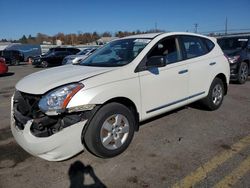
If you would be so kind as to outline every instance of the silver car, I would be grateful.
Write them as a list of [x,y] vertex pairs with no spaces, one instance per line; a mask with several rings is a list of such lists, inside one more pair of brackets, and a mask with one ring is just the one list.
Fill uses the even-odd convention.
[[62,65],[71,64],[77,64],[79,63],[84,59],[93,53],[97,48],[86,48],[84,49],[75,55],[70,55],[65,57],[62,62]]

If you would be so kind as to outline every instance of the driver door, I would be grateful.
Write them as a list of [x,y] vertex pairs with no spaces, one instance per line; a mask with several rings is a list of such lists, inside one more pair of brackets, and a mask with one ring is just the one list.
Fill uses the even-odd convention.
[[189,75],[188,68],[186,63],[182,62],[182,54],[180,48],[179,42],[177,37],[170,36],[158,42],[149,53],[145,59],[146,62],[149,57],[156,56],[164,56],[166,60],[167,64],[165,67],[156,68],[152,68],[139,72],[139,76],[141,89],[142,119],[146,119],[186,104],[188,95],[188,81]]

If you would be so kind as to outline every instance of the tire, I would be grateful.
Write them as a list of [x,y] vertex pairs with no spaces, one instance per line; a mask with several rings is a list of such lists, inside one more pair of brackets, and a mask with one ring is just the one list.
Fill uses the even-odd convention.
[[134,134],[135,126],[135,117],[131,111],[125,106],[119,103],[112,102],[105,105],[95,114],[93,118],[89,124],[85,133],[83,137],[85,145],[90,152],[99,157],[104,158],[110,158],[120,154],[121,153],[126,150],[132,140]]
[[246,81],[248,77],[248,73],[249,69],[248,71],[249,68],[247,63],[245,62],[241,62],[240,66],[239,67],[238,76],[237,83],[242,84],[244,84]]
[[46,61],[42,61],[41,64],[42,69],[43,68],[47,68],[48,66],[48,62]]
[[223,101],[224,97],[225,90],[224,85],[221,79],[217,78],[215,78],[212,83],[210,87],[209,92],[206,98],[205,98],[201,101],[205,109],[212,111],[218,109],[221,105]]

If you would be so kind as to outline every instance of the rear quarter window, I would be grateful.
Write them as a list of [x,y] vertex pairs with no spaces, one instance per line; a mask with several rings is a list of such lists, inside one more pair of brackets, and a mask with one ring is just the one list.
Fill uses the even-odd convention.
[[212,51],[212,49],[213,49],[215,45],[211,40],[207,39],[204,38],[203,40],[208,50],[208,52]]

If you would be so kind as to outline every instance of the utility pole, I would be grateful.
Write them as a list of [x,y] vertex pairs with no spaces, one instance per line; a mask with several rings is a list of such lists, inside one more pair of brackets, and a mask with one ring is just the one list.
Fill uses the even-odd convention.
[[227,35],[228,29],[228,20],[226,16],[225,27],[225,35]]
[[155,32],[157,32],[157,22],[155,22]]
[[195,33],[199,32],[198,31],[198,23],[196,23],[194,24],[195,28]]

